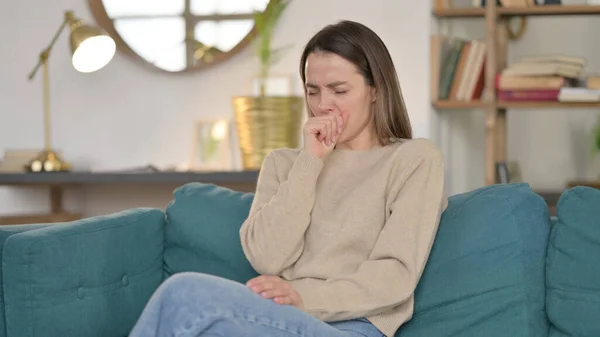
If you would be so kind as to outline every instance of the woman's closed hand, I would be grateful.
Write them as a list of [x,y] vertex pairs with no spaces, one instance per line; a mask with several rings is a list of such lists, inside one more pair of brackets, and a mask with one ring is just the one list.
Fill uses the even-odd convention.
[[266,299],[272,299],[275,303],[285,305],[292,305],[300,309],[303,309],[303,303],[301,297],[298,292],[294,289],[290,283],[277,276],[262,275],[248,281],[246,285],[255,293],[260,295]]
[[303,129],[304,139],[304,150],[321,159],[325,159],[332,151],[336,144],[344,128],[344,120],[341,114],[335,113],[330,114],[317,117],[310,117],[305,124]]

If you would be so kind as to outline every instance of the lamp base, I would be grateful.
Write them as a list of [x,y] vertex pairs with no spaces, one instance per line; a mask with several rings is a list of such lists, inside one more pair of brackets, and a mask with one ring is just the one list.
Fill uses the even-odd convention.
[[37,156],[26,165],[26,170],[31,173],[46,172],[64,172],[71,171],[72,166],[68,163],[63,160],[58,153],[52,150],[45,150],[40,152]]

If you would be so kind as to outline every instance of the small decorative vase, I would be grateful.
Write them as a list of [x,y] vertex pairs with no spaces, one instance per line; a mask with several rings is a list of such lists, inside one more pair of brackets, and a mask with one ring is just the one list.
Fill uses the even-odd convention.
[[242,157],[243,169],[248,170],[256,170],[260,169],[265,156],[273,150],[280,148],[295,148],[299,147],[302,116],[304,109],[304,101],[302,96],[248,96],[233,98],[233,102],[237,132]]

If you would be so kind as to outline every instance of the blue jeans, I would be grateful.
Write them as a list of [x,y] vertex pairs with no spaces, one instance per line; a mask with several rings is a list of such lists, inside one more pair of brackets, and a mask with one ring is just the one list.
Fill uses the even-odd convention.
[[385,336],[366,319],[360,319],[329,323],[323,322],[292,306],[275,304],[271,299],[265,299],[249,290],[245,285],[218,277],[197,273],[181,273],[172,276],[164,282],[153,295],[131,333],[129,337],[172,337],[187,337],[207,336],[216,337],[377,337]]

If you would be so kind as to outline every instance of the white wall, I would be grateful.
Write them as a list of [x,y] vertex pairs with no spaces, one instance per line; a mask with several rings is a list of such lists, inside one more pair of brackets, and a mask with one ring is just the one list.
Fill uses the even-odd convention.
[[[192,124],[195,118],[232,115],[231,97],[251,93],[251,80],[256,69],[250,48],[227,62],[209,70],[187,75],[173,75],[150,71],[119,53],[108,67],[94,74],[80,75],[70,66],[67,33],[58,42],[51,59],[51,84],[54,146],[61,150],[67,159],[80,166],[90,166],[96,169],[145,165],[149,163],[161,165],[176,164],[187,161],[190,152]],[[358,20],[373,28],[387,44],[394,58],[417,136],[430,137],[434,121],[429,104],[429,62],[428,58],[430,1],[367,0],[301,0],[293,2],[283,17],[276,34],[276,44],[295,43],[294,47],[274,69],[274,73],[288,73],[297,77],[298,60],[304,43],[323,26],[341,19]],[[87,1],[59,0],[27,2],[0,1],[0,101],[0,150],[23,148],[39,148],[43,143],[42,126],[41,75],[31,84],[26,78],[40,51],[48,42],[61,20],[64,10],[70,9],[84,19],[90,20],[91,16],[86,6]],[[136,206],[163,207],[169,200],[172,187],[126,187],[116,188],[106,186],[69,190],[68,209],[81,211],[86,215],[102,214]],[[36,189],[13,189],[1,188],[0,193],[0,214],[47,210],[46,191]]]
[[[152,163],[160,165],[176,164],[187,161],[190,151],[191,125],[196,118],[215,116],[232,116],[231,97],[250,93],[256,63],[249,49],[215,68],[193,74],[173,75],[150,71],[119,53],[108,67],[97,73],[86,75],[78,74],[69,63],[67,33],[59,40],[51,61],[51,75],[54,143],[71,162],[97,169],[136,166]],[[484,146],[483,110],[434,112],[429,105],[429,36],[432,29],[437,30],[439,25],[430,16],[430,1],[360,0],[295,0],[284,16],[276,34],[276,44],[282,45],[292,41],[296,44],[275,68],[274,73],[287,73],[297,77],[298,59],[304,43],[322,26],[344,18],[360,21],[376,30],[388,45],[397,66],[404,93],[417,136],[431,137],[439,143],[446,155],[448,170],[448,193],[465,192],[484,184]],[[66,9],[71,9],[86,20],[91,19],[85,1],[58,0],[29,2],[9,1],[0,2],[0,83],[0,149],[35,148],[42,146],[41,78],[29,84],[26,78],[39,52],[52,36]],[[589,142],[586,138],[596,116],[595,109],[575,110],[514,110],[509,112],[509,159],[519,161],[525,179],[538,189],[562,189],[569,178],[595,177],[589,153]],[[510,58],[529,53],[564,53],[588,56],[590,72],[600,72],[600,48],[593,43],[598,26],[597,18],[535,18],[531,20],[525,38],[511,44]],[[164,207],[170,199],[173,186],[154,187],[150,186],[113,187],[103,186],[69,190],[67,207],[92,216],[136,206]],[[0,214],[47,210],[46,191],[38,189],[0,189]],[[481,19],[447,21],[441,28],[472,37],[481,36],[484,27]]]

